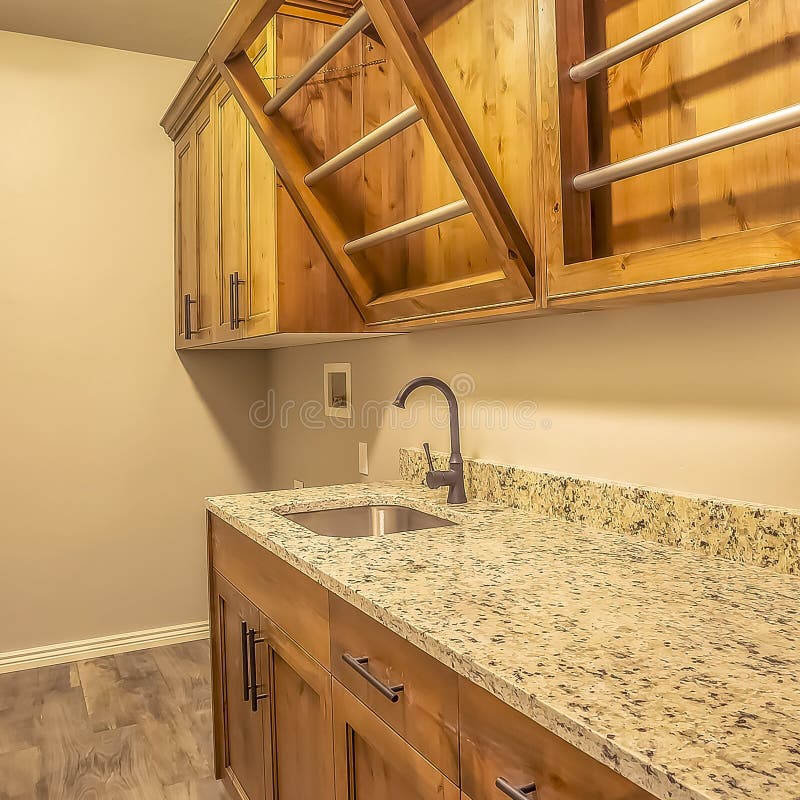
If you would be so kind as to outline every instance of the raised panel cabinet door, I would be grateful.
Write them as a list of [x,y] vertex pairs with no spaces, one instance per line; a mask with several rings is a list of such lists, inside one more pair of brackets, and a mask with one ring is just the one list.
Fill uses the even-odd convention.
[[248,128],[246,119],[236,99],[226,86],[222,85],[216,92],[213,100],[217,142],[216,165],[216,180],[218,225],[217,296],[218,301],[213,338],[218,342],[240,339],[243,334],[244,287],[248,279],[249,264],[247,227],[248,207],[248,179],[247,170]]
[[197,181],[197,164],[194,125],[190,127],[176,143],[175,148],[175,337],[176,350],[192,346],[192,341],[186,334],[187,311],[192,307],[185,302],[186,295],[191,293],[192,287],[196,281],[197,269],[196,191]]
[[460,800],[459,789],[428,761],[338,682],[333,680],[335,775],[336,800]]
[[[212,640],[214,664],[215,716],[215,756],[217,777],[222,779],[234,796],[246,800],[266,800],[272,797],[266,778],[269,716],[267,698],[259,699],[254,710],[252,698],[254,690],[260,698],[264,693],[265,674],[260,612],[218,573],[214,573],[212,581]],[[255,648],[255,660],[250,648]],[[251,673],[255,661],[255,676]]]
[[[215,303],[214,296],[214,262],[208,256],[209,247],[213,248],[213,241],[209,243],[209,224],[206,207],[209,184],[208,178],[209,128],[211,121],[210,105],[206,104],[200,108],[183,135],[175,145],[175,292],[176,348],[181,349],[209,343],[212,339],[212,328]],[[212,240],[215,228],[210,228]]]
[[275,800],[334,800],[333,745],[331,675],[273,622],[262,615],[261,622],[262,635],[265,641],[269,677],[270,717],[271,742],[267,744],[271,751],[266,763],[271,764],[272,789]]

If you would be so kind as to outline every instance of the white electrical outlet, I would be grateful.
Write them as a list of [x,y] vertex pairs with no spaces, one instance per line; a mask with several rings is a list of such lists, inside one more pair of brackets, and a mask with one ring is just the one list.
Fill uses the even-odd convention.
[[293,488],[296,489],[301,489],[305,487],[304,481],[295,479],[293,482]]
[[358,463],[359,473],[366,476],[369,474],[368,463],[368,456],[367,443],[363,442],[358,442]]

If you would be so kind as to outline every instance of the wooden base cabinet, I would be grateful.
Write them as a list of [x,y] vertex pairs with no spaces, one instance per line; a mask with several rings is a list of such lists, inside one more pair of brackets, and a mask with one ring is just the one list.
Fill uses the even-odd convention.
[[652,796],[454,672],[211,514],[209,532],[214,700],[215,765],[233,800],[504,800],[523,797],[533,800],[653,800]]

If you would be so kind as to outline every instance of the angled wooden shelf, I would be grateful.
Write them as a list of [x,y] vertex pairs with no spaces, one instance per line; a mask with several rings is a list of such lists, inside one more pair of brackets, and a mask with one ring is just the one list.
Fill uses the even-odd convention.
[[[237,0],[208,50],[273,162],[282,183],[369,326],[418,321],[426,318],[484,312],[492,308],[535,310],[541,301],[533,245],[511,206],[429,48],[421,27],[438,8],[427,0],[416,0],[414,7],[405,0],[366,0],[347,9],[351,16],[317,57],[313,57],[291,84],[300,85],[336,54],[337,38],[344,44],[364,30],[379,40],[414,104],[321,165],[312,163],[279,108],[293,86],[285,86],[272,95],[245,52],[282,5],[274,0]],[[424,124],[460,191],[463,198],[383,228],[354,237],[338,214],[337,198],[316,186],[320,180],[418,122]],[[370,248],[465,214],[470,214],[487,243],[487,268],[469,274],[441,274],[423,284],[385,288],[367,254]]]

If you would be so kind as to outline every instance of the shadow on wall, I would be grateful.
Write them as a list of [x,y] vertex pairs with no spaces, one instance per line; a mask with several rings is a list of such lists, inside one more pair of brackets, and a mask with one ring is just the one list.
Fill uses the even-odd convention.
[[268,433],[250,422],[251,406],[264,396],[268,382],[268,352],[262,351],[184,351],[177,355],[202,404],[250,483],[267,489],[268,461]]

